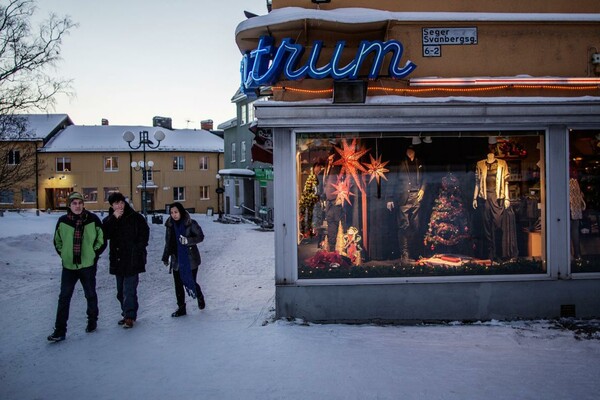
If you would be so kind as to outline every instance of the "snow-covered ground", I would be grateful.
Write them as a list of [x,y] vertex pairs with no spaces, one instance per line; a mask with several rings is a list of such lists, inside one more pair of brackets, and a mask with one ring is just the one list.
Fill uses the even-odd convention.
[[105,399],[451,399],[598,399],[600,395],[600,338],[583,339],[570,330],[558,329],[554,321],[489,322],[469,325],[462,324],[407,326],[343,325],[318,325],[286,320],[274,321],[274,262],[273,233],[260,231],[253,224],[221,224],[202,214],[193,216],[202,226],[207,237],[200,247],[203,261],[199,278],[208,306],[201,312],[188,301],[188,315],[180,318],[169,317],[176,307],[172,278],[160,261],[165,227],[152,224],[147,270],[141,277],[139,289],[140,307],[137,325],[128,331],[115,324],[120,317],[113,276],[108,274],[107,253],[101,258],[97,280],[100,312],[99,327],[95,333],[85,333],[85,300],[79,284],[72,300],[67,341],[49,344],[45,337],[52,332],[60,281],[60,261],[52,246],[52,235],[59,213],[35,215],[35,213],[6,213],[0,219],[0,400]]

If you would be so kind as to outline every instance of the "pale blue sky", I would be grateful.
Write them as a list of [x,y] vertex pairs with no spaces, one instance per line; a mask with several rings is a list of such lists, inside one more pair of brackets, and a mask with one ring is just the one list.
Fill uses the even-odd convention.
[[266,14],[266,0],[221,0],[217,1],[195,0],[113,0],[93,1],[71,0],[38,0],[37,18],[53,12],[59,15],[68,15],[80,25],[63,40],[62,60],[55,75],[73,80],[74,98],[59,97],[54,113],[67,113],[78,125],[100,125],[102,117],[108,119],[111,125],[151,125],[153,116],[172,117],[174,128],[199,128],[201,120],[212,119],[215,126],[235,116],[235,107],[230,101],[240,84],[239,65],[241,55],[235,43],[234,35],[236,26],[245,19],[244,9],[259,15]]

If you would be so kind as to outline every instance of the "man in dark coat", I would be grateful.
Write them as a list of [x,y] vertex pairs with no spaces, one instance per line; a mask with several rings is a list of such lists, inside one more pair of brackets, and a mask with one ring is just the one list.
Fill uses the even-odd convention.
[[110,205],[109,214],[103,221],[105,239],[109,241],[110,274],[116,275],[117,297],[120,303],[122,311],[122,319],[117,322],[125,328],[132,328],[137,317],[138,305],[137,288],[139,281],[139,273],[145,272],[147,252],[146,248],[149,240],[149,228],[145,217],[133,210],[121,193],[113,192],[108,199]]
[[420,228],[420,223],[419,219],[420,207],[426,188],[425,172],[423,165],[416,156],[414,148],[411,144],[406,151],[406,157],[402,159],[398,167],[397,173],[395,178],[391,178],[387,187],[386,202],[386,206],[389,211],[396,213],[398,248],[403,263],[417,257],[417,244],[423,241],[416,238]]

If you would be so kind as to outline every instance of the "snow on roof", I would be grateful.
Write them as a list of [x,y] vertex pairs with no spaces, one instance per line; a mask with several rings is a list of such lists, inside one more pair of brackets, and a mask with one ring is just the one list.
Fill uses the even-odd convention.
[[[74,126],[68,127],[53,138],[41,151],[46,152],[80,152],[109,151],[114,152],[133,151],[123,139],[123,132],[132,131],[135,135],[132,145],[136,147],[139,143],[139,132],[148,131],[148,137],[155,145],[154,133],[159,130],[165,133],[165,138],[160,144],[159,148],[154,150],[146,147],[146,151],[183,151],[206,152],[224,152],[224,143],[223,139],[207,130],[182,129],[172,130],[158,127],[136,126]],[[141,147],[136,151],[142,151]]]
[[237,169],[234,168],[230,169],[221,169],[217,172],[221,175],[226,176],[247,176],[251,177],[255,175],[255,172],[251,170],[247,169]]
[[43,140],[55,130],[63,124],[72,124],[67,114],[24,114],[16,116],[25,118],[27,121],[27,130],[25,134],[19,137],[19,140],[29,141],[34,140]]
[[370,23],[390,21],[419,21],[440,22],[444,21],[461,22],[483,22],[487,21],[506,22],[595,22],[600,22],[600,14],[586,13],[489,13],[463,12],[394,12],[362,8],[342,8],[331,10],[321,10],[296,7],[287,7],[273,10],[268,14],[247,19],[241,22],[236,29],[236,38],[239,33],[250,29],[307,19],[350,24]]

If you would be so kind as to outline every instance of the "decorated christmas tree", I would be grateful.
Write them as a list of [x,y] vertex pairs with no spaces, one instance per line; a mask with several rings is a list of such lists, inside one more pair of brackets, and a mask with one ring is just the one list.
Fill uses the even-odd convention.
[[470,238],[467,213],[464,205],[458,180],[452,173],[448,173],[442,180],[442,184],[437,198],[434,203],[427,232],[424,241],[425,246],[430,248],[433,251],[454,252],[458,251],[457,247],[462,244]]

